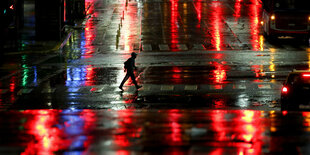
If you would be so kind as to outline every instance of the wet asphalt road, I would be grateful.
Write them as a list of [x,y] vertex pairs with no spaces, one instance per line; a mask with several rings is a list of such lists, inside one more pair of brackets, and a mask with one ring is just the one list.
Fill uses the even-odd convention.
[[1,154],[99,154],[175,154],[179,155],[192,154],[248,154],[252,155],[265,154],[309,154],[309,112],[295,113],[297,112],[287,112],[240,110],[179,110],[175,109],[169,110],[105,110],[78,109],[52,110],[31,110],[13,111],[1,112],[0,117],[8,119],[1,119],[1,123],[7,125],[2,125],[0,135]]
[[[218,1],[174,0],[147,0],[141,1],[87,0],[88,8],[86,19],[75,26],[67,28],[70,35],[61,49],[54,52],[26,51],[6,54],[2,59],[0,83],[0,95],[1,119],[1,126],[0,153],[49,154],[91,153],[96,154],[130,154],[134,153],[167,154],[309,154],[309,112],[281,112],[279,100],[281,84],[292,69],[310,69],[309,45],[297,39],[291,38],[281,38],[275,42],[264,40],[259,23],[262,6],[255,0]],[[131,52],[139,53],[136,62],[138,68],[136,72],[138,83],[144,86],[137,92],[129,80],[124,87],[125,91],[121,92],[118,87],[125,74],[123,70],[123,62],[130,57]]]
[[[35,109],[48,108],[65,109],[71,107],[77,108],[104,109],[117,109],[138,108],[159,109],[172,108],[199,109],[203,108],[210,109],[237,109],[270,110],[279,110],[280,87],[287,74],[293,69],[309,69],[309,45],[295,38],[281,38],[275,42],[270,42],[263,37],[259,23],[262,7],[257,0],[235,1],[121,1],[88,1],[86,19],[78,25],[68,28],[69,35],[62,49],[53,53],[24,52],[7,54],[8,57],[17,59],[5,59],[9,61],[4,65],[1,80],[1,106],[5,109]],[[131,52],[135,52],[139,54],[135,64],[139,67],[136,73],[138,83],[145,86],[137,93],[129,81],[125,86],[125,92],[121,93],[117,87],[124,76],[123,63],[129,57]]]

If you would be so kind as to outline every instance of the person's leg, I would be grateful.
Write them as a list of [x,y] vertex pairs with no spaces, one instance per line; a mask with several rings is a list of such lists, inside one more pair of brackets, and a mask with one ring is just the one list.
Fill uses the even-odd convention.
[[124,84],[128,79],[129,77],[128,73],[127,73],[121,83],[119,87],[122,91],[124,89],[122,88]]
[[136,81],[135,76],[133,73],[131,74],[130,75],[131,79],[134,84],[137,90],[138,89],[142,87],[143,86],[139,86]]

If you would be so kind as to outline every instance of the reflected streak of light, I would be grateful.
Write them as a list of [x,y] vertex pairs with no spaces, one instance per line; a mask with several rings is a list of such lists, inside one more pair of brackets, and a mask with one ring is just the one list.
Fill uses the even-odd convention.
[[94,9],[94,0],[85,0],[85,10],[87,10],[86,15],[91,14],[93,13]]
[[227,78],[226,74],[226,70],[225,70],[223,65],[221,63],[215,62],[214,63],[214,64],[216,68],[214,71],[213,69],[214,79],[215,77],[214,82],[217,83],[223,83]]
[[134,48],[134,43],[136,38],[134,38],[136,35],[136,27],[135,22],[137,22],[138,17],[134,16],[136,15],[138,11],[137,10],[137,6],[133,5],[127,5],[129,6],[125,7],[125,13],[126,17],[123,21],[124,23],[122,24],[123,26],[122,30],[123,36],[122,38],[124,42],[124,50],[129,52],[133,50]]
[[94,81],[95,73],[94,68],[90,65],[89,64],[86,68],[86,75],[85,84],[86,86],[90,86],[94,85],[93,79]]
[[[31,119],[27,124],[30,134],[34,135],[35,140],[32,140],[28,143],[26,148],[22,155],[33,154],[47,154],[45,155],[53,154],[54,151],[57,151],[63,147],[65,147],[65,145],[60,145],[61,141],[61,139],[59,136],[61,131],[57,128],[52,126],[51,124],[56,122],[55,115],[56,114],[52,111],[48,110],[39,110],[34,119]],[[24,112],[27,113],[27,111]],[[28,111],[31,112],[33,111]]]
[[239,19],[241,10],[241,5],[242,7],[241,2],[243,0],[236,0],[235,5],[234,4],[235,9],[233,10],[235,10],[234,15],[236,17],[236,21]]
[[243,110],[244,117],[243,115],[242,120],[244,120],[246,122],[251,123],[253,121],[254,113],[253,111],[245,110],[244,112]]
[[34,77],[33,84],[34,82],[37,86],[37,77],[38,79],[37,72],[37,67],[36,66],[32,67],[34,68]]
[[222,35],[221,32],[222,26],[222,22],[221,20],[223,15],[222,14],[222,3],[217,1],[212,1],[212,6],[211,8],[213,9],[211,15],[212,13],[212,22],[211,20],[213,35],[212,33],[214,43],[215,45],[216,50],[219,51],[221,50]]
[[307,53],[308,57],[308,69],[310,72],[310,52]]
[[259,11],[261,7],[257,0],[252,0],[252,4],[249,11],[250,18],[251,24],[251,40],[252,46],[254,51],[258,51],[263,49],[262,45],[261,44],[261,37],[259,37]]
[[179,42],[178,39],[178,18],[179,14],[178,9],[178,0],[170,0],[171,6],[170,11],[171,9],[170,19],[171,17],[170,23],[171,23],[170,27],[171,37],[171,43],[173,44],[177,44]]
[[170,121],[169,126],[171,129],[171,135],[169,135],[170,138],[167,137],[167,139],[171,139],[171,142],[174,143],[181,143],[182,141],[182,133],[181,126],[179,122],[180,119],[182,115],[183,114],[178,111],[180,110],[171,110],[169,111],[168,112],[168,117],[171,122]]
[[201,19],[202,11],[202,5],[200,0],[196,0],[195,3],[195,5],[197,13],[197,17],[199,25],[200,28]]
[[237,105],[241,107],[247,107],[249,104],[249,97],[245,94],[240,94],[242,95],[238,96]]
[[225,129],[225,125],[223,120],[225,120],[224,114],[226,113],[223,113],[219,110],[214,110],[216,111],[212,111],[211,115],[210,113],[211,119],[211,127],[216,131],[217,135],[217,140],[220,141],[225,141],[226,139],[226,135],[227,133]]
[[172,69],[172,74],[173,72],[172,77],[173,83],[182,83],[181,79],[182,81],[181,75],[182,69],[180,67],[174,66]]
[[260,51],[264,51],[264,37],[265,36],[261,35],[258,37],[260,38],[259,41]]

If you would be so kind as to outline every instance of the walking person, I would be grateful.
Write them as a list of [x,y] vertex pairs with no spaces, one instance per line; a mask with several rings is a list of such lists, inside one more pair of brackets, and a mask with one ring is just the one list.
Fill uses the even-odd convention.
[[143,86],[138,85],[135,78],[134,71],[136,68],[135,63],[135,59],[137,55],[134,51],[133,53],[132,51],[131,56],[124,64],[124,68],[126,72],[127,70],[127,72],[119,87],[122,91],[124,91],[122,87],[123,87],[124,84],[129,78],[130,77],[135,86],[137,90]]

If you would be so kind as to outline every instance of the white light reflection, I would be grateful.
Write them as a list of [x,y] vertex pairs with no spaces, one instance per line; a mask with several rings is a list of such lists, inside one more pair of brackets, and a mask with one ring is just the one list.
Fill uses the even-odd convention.
[[246,94],[240,94],[237,98],[237,100],[236,105],[241,107],[245,107],[249,106],[249,96]]

